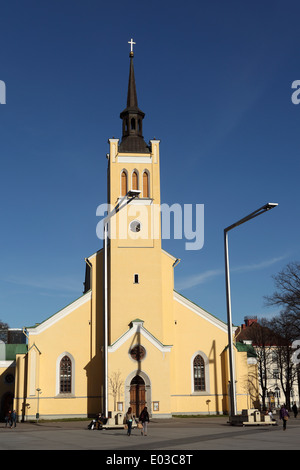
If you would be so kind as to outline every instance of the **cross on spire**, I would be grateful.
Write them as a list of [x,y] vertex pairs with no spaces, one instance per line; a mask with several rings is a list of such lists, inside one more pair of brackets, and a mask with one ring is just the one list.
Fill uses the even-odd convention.
[[133,41],[132,37],[130,41],[128,41],[128,45],[129,43],[131,47],[130,54],[132,57],[133,55],[133,45],[137,44]]

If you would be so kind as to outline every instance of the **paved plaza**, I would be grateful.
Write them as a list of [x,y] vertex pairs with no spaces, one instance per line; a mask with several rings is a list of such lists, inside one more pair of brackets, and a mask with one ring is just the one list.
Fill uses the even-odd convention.
[[138,455],[139,451],[148,451],[152,454],[171,452],[179,452],[183,455],[203,450],[298,450],[300,446],[300,418],[296,419],[291,417],[287,425],[287,430],[283,431],[281,421],[279,421],[277,426],[252,426],[240,427],[228,425],[226,417],[210,417],[206,418],[175,418],[168,420],[154,420],[150,422],[147,436],[141,436],[140,430],[134,429],[131,436],[127,437],[125,429],[93,430],[87,430],[88,422],[83,421],[71,422],[27,423],[18,423],[16,428],[6,428],[4,423],[0,423],[0,450],[103,450],[102,454],[112,455],[116,458],[124,452],[132,451],[132,455]]

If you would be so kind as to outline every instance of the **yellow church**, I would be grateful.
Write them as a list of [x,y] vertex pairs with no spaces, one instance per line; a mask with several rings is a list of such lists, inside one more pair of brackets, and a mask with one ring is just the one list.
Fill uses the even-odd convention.
[[[145,114],[138,107],[133,60],[134,56],[131,50],[130,55],[127,107],[119,114],[122,121],[122,139],[109,139],[108,167],[107,176],[108,214],[103,223],[103,248],[85,259],[85,288],[82,296],[39,324],[24,328],[26,342],[9,360],[1,355],[0,364],[2,378],[8,375],[14,378],[0,384],[0,398],[5,405],[15,409],[19,420],[89,417],[101,412],[108,417],[123,416],[130,405],[137,417],[145,405],[153,418],[169,418],[177,414],[228,414],[230,410],[229,389],[228,336],[226,324],[174,290],[174,274],[178,259],[162,249],[160,216],[156,214],[160,206],[160,141],[153,139],[147,145],[143,136],[143,122]],[[237,410],[256,407],[257,395],[256,364],[246,348],[239,348],[237,343],[235,349]]]

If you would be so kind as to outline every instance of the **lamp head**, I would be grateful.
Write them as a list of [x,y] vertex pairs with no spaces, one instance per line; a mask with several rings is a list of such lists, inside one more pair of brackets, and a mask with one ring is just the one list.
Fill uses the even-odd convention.
[[127,193],[127,197],[135,197],[140,196],[138,195],[142,192],[139,190],[129,190]]
[[279,205],[277,204],[279,203],[267,203],[265,207],[266,210],[269,210]]

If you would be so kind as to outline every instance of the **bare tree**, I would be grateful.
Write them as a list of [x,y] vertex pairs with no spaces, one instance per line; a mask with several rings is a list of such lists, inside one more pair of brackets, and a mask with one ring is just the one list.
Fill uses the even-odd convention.
[[117,405],[117,401],[119,398],[123,388],[123,382],[121,379],[121,373],[122,372],[118,371],[117,372],[113,372],[111,376],[109,377],[110,393],[113,397],[114,401],[114,409],[116,412]]
[[281,314],[273,318],[269,323],[273,333],[273,342],[276,347],[276,360],[282,389],[285,395],[285,399],[287,408],[290,409],[290,398],[294,383],[297,379],[298,372],[297,367],[293,362],[293,355],[294,349],[292,348],[292,344],[295,337],[295,330],[293,322],[290,316],[283,311]]
[[2,322],[2,320],[0,320],[0,340],[6,342],[7,342],[7,338],[9,325],[6,323]]
[[275,282],[276,290],[271,296],[264,297],[268,306],[278,306],[283,307],[282,312],[289,316],[290,320],[293,324],[294,335],[296,339],[300,334],[300,262],[293,262],[288,264],[283,270],[273,277]]
[[266,408],[266,401],[269,384],[268,382],[270,366],[272,362],[272,353],[273,349],[272,344],[272,332],[269,327],[269,322],[265,319],[262,318],[259,323],[253,322],[250,327],[248,327],[240,332],[238,336],[238,341],[243,340],[251,340],[256,353],[258,377],[262,407],[264,411]]

